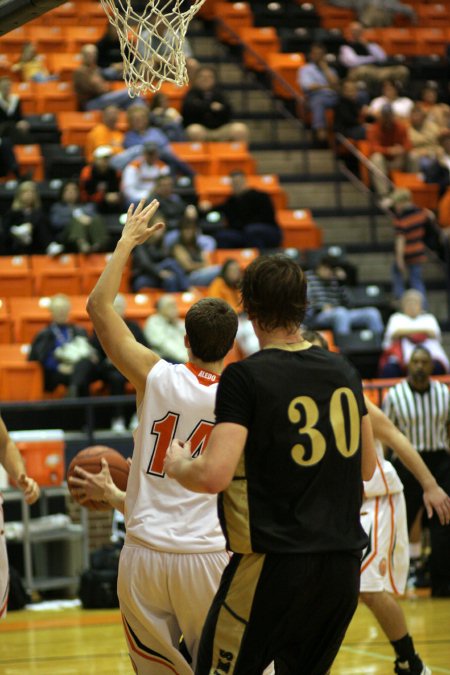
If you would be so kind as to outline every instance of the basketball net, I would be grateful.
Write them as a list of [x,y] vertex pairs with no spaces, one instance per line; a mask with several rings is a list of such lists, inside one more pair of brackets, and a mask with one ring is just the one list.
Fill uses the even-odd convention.
[[111,24],[116,28],[120,43],[120,47],[124,65],[124,79],[131,96],[142,94],[148,91],[156,92],[164,81],[172,82],[180,86],[187,84],[188,80],[184,50],[185,37],[190,22],[205,0],[143,0],[139,3],[135,0],[100,0]]

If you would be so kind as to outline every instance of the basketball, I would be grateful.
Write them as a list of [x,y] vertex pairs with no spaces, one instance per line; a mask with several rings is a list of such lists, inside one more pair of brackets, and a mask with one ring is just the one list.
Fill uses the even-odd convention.
[[[108,463],[110,473],[114,483],[120,489],[124,491],[126,490],[129,471],[129,465],[126,459],[118,452],[110,447],[97,445],[88,447],[77,453],[70,463],[67,473],[67,479],[71,476],[77,476],[74,472],[75,466],[78,466],[87,472],[95,474],[101,472],[101,459],[104,458]],[[112,507],[106,502],[91,500],[83,502],[82,506],[92,510],[110,510]],[[78,501],[77,497],[73,494],[71,484],[68,482],[70,492],[75,501]]]

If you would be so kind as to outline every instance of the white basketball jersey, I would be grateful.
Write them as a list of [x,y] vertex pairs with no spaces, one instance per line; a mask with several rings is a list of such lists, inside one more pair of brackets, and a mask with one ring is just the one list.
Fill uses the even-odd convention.
[[225,542],[218,520],[216,495],[194,493],[182,487],[176,480],[170,479],[163,473],[163,464],[167,449],[174,437],[183,441],[191,440],[191,453],[195,458],[204,450],[214,425],[214,407],[219,376],[202,370],[192,364],[172,365],[161,359],[149,372],[144,398],[139,410],[139,424],[134,434],[135,444],[127,488],[125,505],[126,543],[143,545],[161,551],[179,553],[194,553],[220,551],[225,549]]
[[370,481],[364,481],[364,497],[369,498],[393,494],[403,491],[403,485],[392,463],[385,459],[384,456],[382,445],[379,441],[375,440],[375,445],[377,456],[377,463],[375,471]]

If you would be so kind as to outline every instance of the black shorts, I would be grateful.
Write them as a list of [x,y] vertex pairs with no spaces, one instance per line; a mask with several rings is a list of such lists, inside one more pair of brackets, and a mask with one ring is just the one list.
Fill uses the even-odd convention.
[[360,556],[349,553],[271,554],[234,554],[222,577],[221,583],[212,604],[201,637],[196,675],[259,675],[271,662],[275,662],[277,675],[326,675],[333,662],[358,603],[360,576]]

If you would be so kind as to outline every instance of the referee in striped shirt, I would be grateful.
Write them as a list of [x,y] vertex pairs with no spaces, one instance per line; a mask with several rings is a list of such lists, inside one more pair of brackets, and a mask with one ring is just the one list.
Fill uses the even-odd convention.
[[[408,367],[408,375],[407,379],[392,387],[387,394],[383,407],[386,414],[407,437],[419,453],[433,475],[444,490],[449,494],[450,488],[450,459],[449,444],[450,422],[450,398],[448,386],[430,379],[433,368],[431,355],[426,348],[419,346],[412,353]],[[436,597],[450,597],[450,527],[441,525],[434,514],[429,524],[431,543],[430,571],[432,595]],[[408,526],[410,530],[422,505],[422,488],[412,475],[398,462],[396,468],[404,486],[404,492],[407,506]]]

